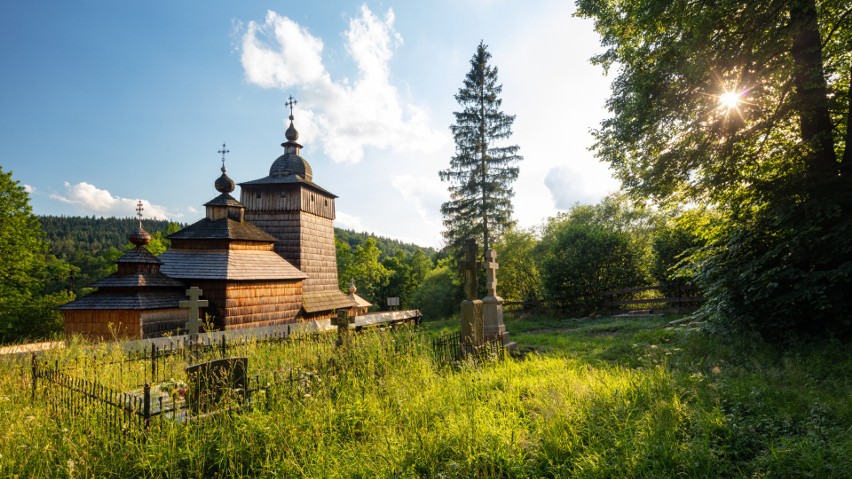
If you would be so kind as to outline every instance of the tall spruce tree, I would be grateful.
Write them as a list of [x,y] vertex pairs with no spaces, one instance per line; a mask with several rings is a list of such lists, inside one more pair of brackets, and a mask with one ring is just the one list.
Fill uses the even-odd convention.
[[505,141],[510,137],[515,116],[502,112],[500,95],[502,88],[497,79],[497,68],[488,64],[491,57],[484,42],[480,42],[470,62],[471,68],[455,98],[462,108],[461,112],[454,112],[455,124],[450,127],[456,143],[455,155],[451,159],[449,168],[439,172],[441,180],[449,182],[450,200],[441,206],[445,228],[444,234],[448,248],[457,249],[466,238],[474,238],[487,250],[491,245],[494,237],[514,224],[512,217],[513,208],[511,200],[514,194],[511,184],[517,178],[519,171],[517,164],[522,158],[518,153],[519,147],[515,145],[505,145]]

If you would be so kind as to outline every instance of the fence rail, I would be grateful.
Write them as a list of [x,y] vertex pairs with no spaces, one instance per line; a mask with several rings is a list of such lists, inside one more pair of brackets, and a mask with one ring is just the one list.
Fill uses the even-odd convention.
[[694,311],[706,300],[696,286],[687,284],[676,284],[674,285],[661,285],[639,286],[599,292],[579,297],[547,298],[529,301],[508,301],[503,304],[507,309],[518,308],[525,310],[536,310],[557,311],[561,313],[590,314],[594,313],[603,314],[619,314],[644,309],[653,312],[672,312],[681,313]]

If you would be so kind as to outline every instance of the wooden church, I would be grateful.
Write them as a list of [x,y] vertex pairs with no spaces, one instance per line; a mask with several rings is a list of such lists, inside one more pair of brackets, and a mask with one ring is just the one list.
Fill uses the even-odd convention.
[[91,339],[132,338],[153,337],[180,332],[188,313],[177,306],[185,298],[185,289],[194,286],[201,288],[209,306],[203,309],[214,329],[225,330],[328,319],[342,309],[357,314],[365,311],[369,304],[352,291],[347,295],[339,289],[334,239],[335,195],[315,184],[310,164],[301,156],[292,108],[295,103],[292,97],[288,103],[291,109],[283,154],[274,161],[266,177],[241,184],[241,202],[230,196],[236,186],[226,173],[223,147],[222,174],[214,183],[219,195],[205,204],[207,217],[169,236],[171,248],[156,258],[143,247],[152,237],[141,228],[141,204],[138,210],[140,221],[138,229],[129,237],[135,248],[118,260],[119,272],[95,283],[98,291],[61,307],[67,335],[79,334]]

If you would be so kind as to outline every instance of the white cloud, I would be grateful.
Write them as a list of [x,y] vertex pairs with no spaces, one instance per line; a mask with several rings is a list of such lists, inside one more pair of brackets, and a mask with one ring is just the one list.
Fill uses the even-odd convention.
[[544,182],[550,192],[556,207],[561,210],[568,210],[577,203],[586,204],[595,204],[606,194],[619,190],[619,183],[611,177],[605,168],[595,169],[586,166],[581,169],[568,166],[553,167],[544,178]]
[[447,188],[436,178],[415,177],[407,174],[394,176],[391,183],[394,188],[402,195],[405,200],[412,204],[418,214],[425,223],[436,228],[440,228],[441,224],[439,216],[440,208],[441,204],[447,200]]
[[197,208],[190,206],[188,206],[187,209],[188,212],[194,214],[198,213],[198,212]]
[[300,100],[296,123],[302,138],[320,145],[326,155],[336,162],[357,162],[363,159],[366,148],[388,149],[396,152],[433,151],[449,140],[447,132],[431,128],[426,110],[405,99],[391,82],[389,63],[396,47],[402,43],[402,37],[394,28],[394,14],[390,8],[384,18],[379,18],[363,5],[359,16],[350,20],[349,27],[344,35],[345,49],[357,65],[357,76],[354,81],[332,79],[322,60],[323,42],[291,19],[269,11],[263,23],[249,22],[243,37],[241,61],[248,81],[266,88],[299,89],[305,94]]
[[341,228],[359,232],[367,231],[367,229],[362,222],[361,218],[356,216],[339,211],[336,211],[335,226]]
[[25,192],[29,194],[33,193],[35,190],[36,189],[32,186],[27,184],[22,184],[22,187]]
[[168,211],[165,207],[153,204],[146,200],[132,199],[115,196],[108,191],[97,187],[86,182],[81,182],[73,185],[68,182],[64,182],[65,194],[53,193],[50,198],[72,205],[85,214],[93,214],[101,216],[131,217],[136,215],[137,202],[141,201],[143,205],[143,217],[160,219],[179,218],[184,215]]
[[[591,21],[573,17],[574,5],[554,2],[551,7],[524,18],[517,30],[495,41],[493,52],[503,86],[504,112],[517,115],[511,142],[519,145],[524,159],[519,165],[520,175],[515,186],[515,213],[522,227],[536,226],[546,217],[570,208],[576,202],[595,203],[610,192],[618,189],[618,182],[612,178],[606,165],[598,161],[588,148],[595,142],[590,132],[607,114],[604,105],[609,92],[609,82],[599,67],[590,64],[588,59],[601,50]],[[553,55],[551,45],[571,45]]]

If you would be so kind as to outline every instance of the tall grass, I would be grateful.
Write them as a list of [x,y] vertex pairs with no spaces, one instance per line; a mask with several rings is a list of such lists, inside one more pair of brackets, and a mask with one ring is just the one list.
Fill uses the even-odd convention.
[[[415,332],[372,332],[355,337],[350,348],[317,351],[317,364],[328,366],[326,372],[309,375],[292,394],[259,399],[241,413],[225,413],[186,423],[154,421],[148,433],[107,431],[94,413],[70,419],[52,415],[44,404],[31,402],[27,359],[0,359],[0,477],[676,477],[850,477],[850,354],[839,344],[779,351],[750,339],[726,343],[697,332],[666,329],[663,320],[627,320],[567,321],[555,318],[534,318],[507,322],[515,340],[536,349],[524,359],[447,368],[435,362],[426,342]],[[240,354],[249,356],[250,374],[287,369],[287,354],[271,345],[246,344]],[[74,348],[52,354],[56,360],[73,361]]]

